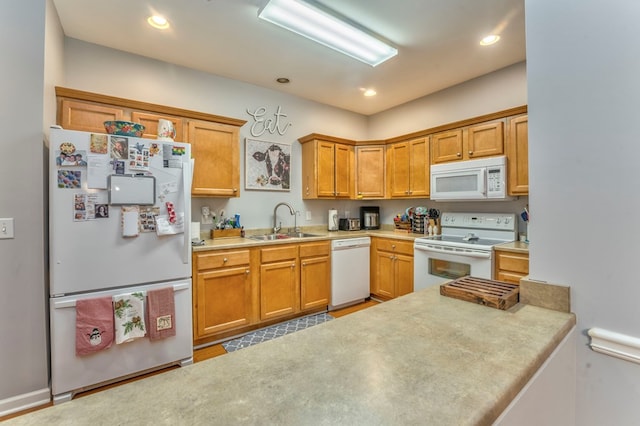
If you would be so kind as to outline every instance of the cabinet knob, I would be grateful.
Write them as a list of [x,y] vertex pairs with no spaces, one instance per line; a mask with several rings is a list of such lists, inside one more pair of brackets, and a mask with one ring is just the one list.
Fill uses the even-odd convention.
[[249,275],[250,274],[250,270],[248,269],[245,271],[246,275]]
[[223,258],[223,262],[225,263],[229,260],[226,258],[227,257]]
[[395,249],[396,247],[396,246],[394,243],[392,246],[392,249]]
[[470,150],[468,153],[469,155],[473,155],[473,151]]
[[459,151],[456,155],[457,157],[461,157],[461,153]]
[[306,264],[304,261],[302,264],[303,267],[307,265]]
[[236,193],[237,192],[237,188],[233,188],[233,192]]
[[295,263],[291,264],[291,267],[292,269],[295,268]]

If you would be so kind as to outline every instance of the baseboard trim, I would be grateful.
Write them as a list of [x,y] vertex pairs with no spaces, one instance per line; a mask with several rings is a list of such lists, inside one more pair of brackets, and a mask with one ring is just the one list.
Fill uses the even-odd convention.
[[36,407],[50,403],[51,399],[51,392],[48,387],[42,389],[8,398],[0,401],[0,417]]

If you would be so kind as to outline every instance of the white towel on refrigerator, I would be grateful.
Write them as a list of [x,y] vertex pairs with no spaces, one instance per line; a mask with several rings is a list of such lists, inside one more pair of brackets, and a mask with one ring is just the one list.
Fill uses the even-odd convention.
[[145,336],[146,332],[144,304],[145,295],[141,292],[128,293],[117,295],[113,297],[114,311],[115,339],[116,344],[126,343]]

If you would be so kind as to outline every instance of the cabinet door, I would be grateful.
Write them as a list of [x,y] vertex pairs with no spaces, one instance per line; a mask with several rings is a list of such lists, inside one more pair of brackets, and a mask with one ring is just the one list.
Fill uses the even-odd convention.
[[169,116],[159,114],[133,111],[131,114],[132,120],[145,126],[145,128],[142,138],[157,139],[157,135],[158,121],[161,119],[168,120],[173,123],[176,132],[175,141],[186,141],[186,136],[184,132],[183,119],[179,117]]
[[385,150],[384,146],[363,146],[361,147],[356,147],[356,196],[358,199],[379,198],[384,197],[385,179],[384,166],[385,168]]
[[429,195],[430,186],[429,165],[429,138],[419,138],[409,142],[410,174],[410,180],[409,195],[413,197],[425,197]]
[[371,292],[382,297],[389,298],[395,298],[395,269],[394,254],[388,252],[376,250],[374,263],[375,267]]
[[322,197],[335,198],[335,144],[330,142],[321,142],[321,141],[317,143],[317,151],[316,174],[317,196]]
[[252,308],[251,285],[249,266],[225,268],[203,272],[197,272],[195,280],[194,335],[195,340],[223,331],[247,325],[252,322]]
[[389,196],[393,198],[396,197],[408,197],[410,182],[410,148],[408,142],[402,142],[393,144],[389,146],[387,151],[388,167],[388,180],[389,178],[388,188]]
[[351,198],[353,193],[353,180],[354,173],[353,169],[354,157],[354,150],[352,146],[340,144],[335,144],[335,158],[334,162],[335,166],[335,196],[338,198]]
[[290,314],[293,314],[299,311],[299,288],[297,276],[298,271],[296,259],[271,263],[262,264],[260,270],[260,320],[267,320]]
[[470,159],[480,158],[482,157],[504,155],[504,120],[472,126],[469,127],[467,131],[468,140],[465,155]]
[[106,121],[123,120],[124,112],[123,108],[109,106],[105,106],[82,102],[63,99],[60,104],[59,119],[59,125],[68,130],[74,130],[101,133],[107,133],[103,124]]
[[395,298],[407,294],[412,293],[414,289],[413,281],[414,279],[413,260],[413,256],[409,256],[400,254],[397,254],[394,259],[396,271],[396,285]]
[[495,279],[519,285],[520,279],[529,274],[529,256],[525,253],[518,253],[499,250],[494,251],[495,261]]
[[192,190],[192,196],[215,196],[236,197],[240,196],[239,183],[239,132],[237,127],[233,126],[201,121],[188,121],[188,141],[192,147],[192,156],[195,160]]
[[301,310],[314,309],[312,308],[326,307],[330,301],[330,256],[321,256],[317,257],[304,258],[300,260],[301,266],[300,282]]
[[462,129],[456,129],[432,135],[431,140],[431,163],[434,164],[459,160],[463,159],[463,144]]
[[511,118],[508,125],[509,129],[507,144],[508,191],[509,195],[525,195],[529,193],[528,176],[528,115]]

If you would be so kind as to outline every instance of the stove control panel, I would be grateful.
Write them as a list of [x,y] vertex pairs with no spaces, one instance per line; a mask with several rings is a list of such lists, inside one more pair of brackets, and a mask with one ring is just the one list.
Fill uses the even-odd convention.
[[501,213],[443,213],[441,219],[441,227],[452,227],[477,229],[514,230],[517,225],[515,214]]

